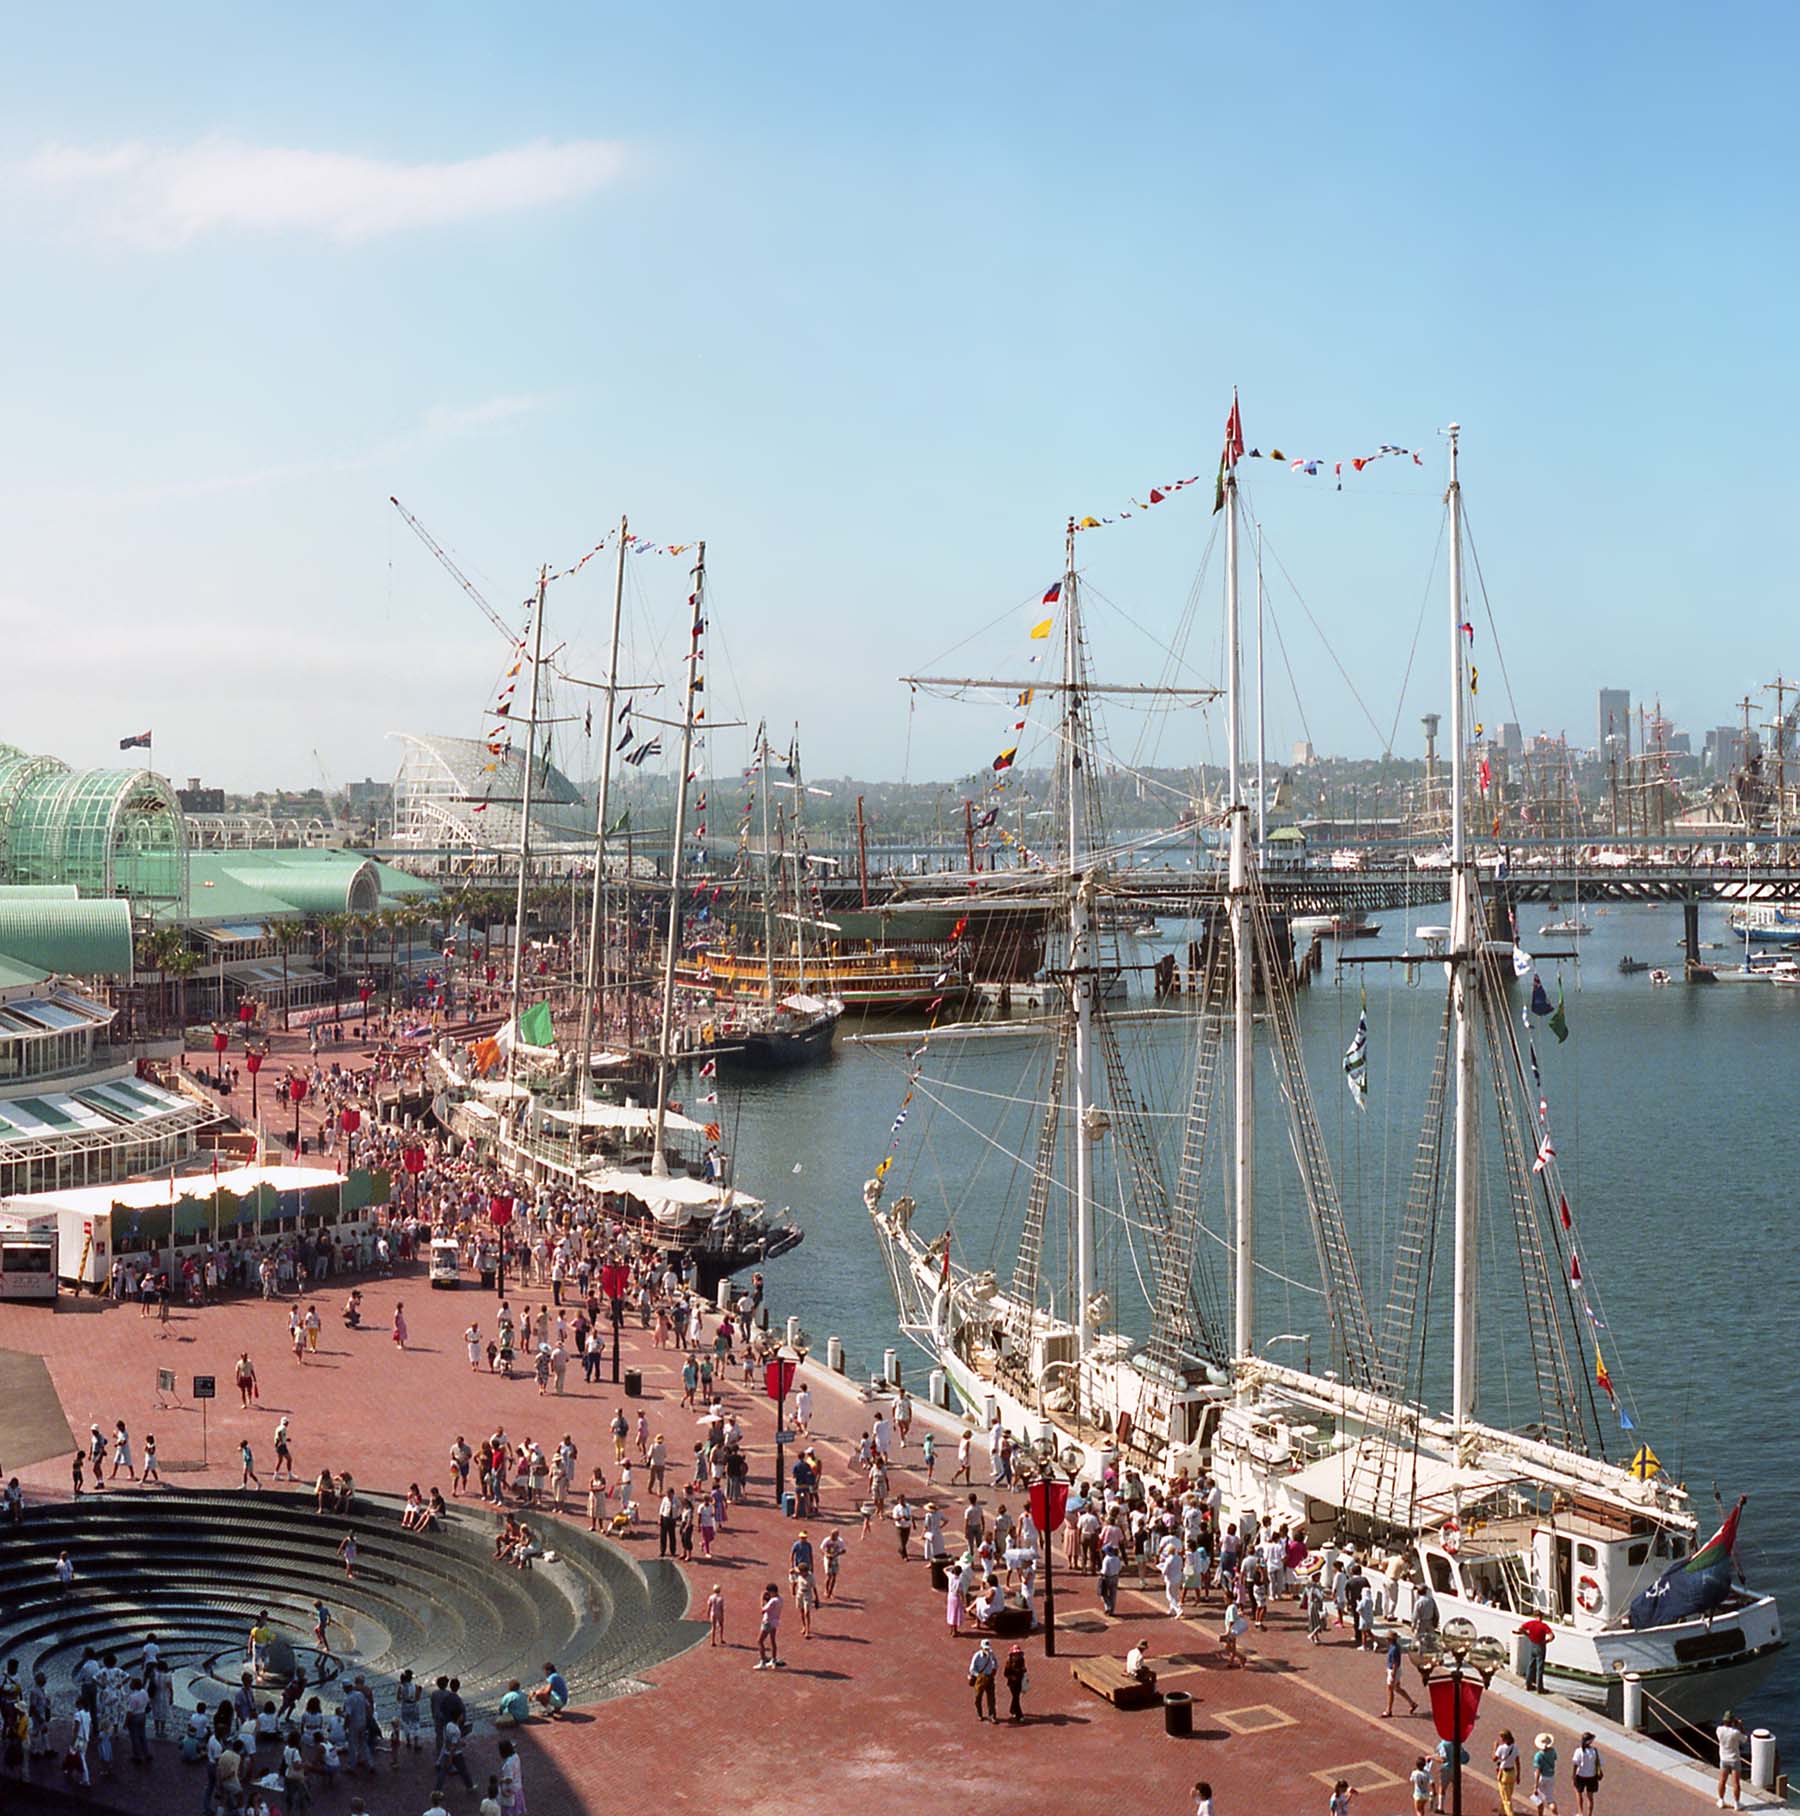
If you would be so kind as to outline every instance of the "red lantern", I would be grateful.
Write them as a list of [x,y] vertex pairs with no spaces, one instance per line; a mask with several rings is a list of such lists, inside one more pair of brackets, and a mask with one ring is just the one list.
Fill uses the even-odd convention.
[[346,1133],[354,1133],[360,1128],[360,1111],[353,1107],[346,1107],[340,1112],[340,1127]]
[[255,1004],[249,997],[242,997],[238,1006],[238,1017],[241,1023],[247,1025],[255,1019]]
[[1034,1524],[1046,1541],[1063,1526],[1069,1487],[1067,1483],[1052,1481],[1035,1481],[1028,1486],[1028,1499]]
[[287,1079],[287,1091],[293,1103],[297,1106],[305,1099],[308,1091],[308,1082],[304,1076],[296,1074]]
[[229,1042],[229,1035],[222,1029],[215,1029],[213,1035],[213,1044],[215,1053],[222,1056],[227,1050]]

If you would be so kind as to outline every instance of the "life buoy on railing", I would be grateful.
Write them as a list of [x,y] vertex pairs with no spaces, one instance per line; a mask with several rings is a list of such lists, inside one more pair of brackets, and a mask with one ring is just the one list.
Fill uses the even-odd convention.
[[1585,1612],[1594,1613],[1600,1609],[1602,1602],[1601,1588],[1596,1578],[1590,1575],[1583,1575],[1578,1579],[1576,1599],[1579,1605]]
[[1445,1522],[1441,1530],[1441,1540],[1446,1551],[1454,1556],[1460,1548],[1460,1528],[1458,1522],[1453,1518]]

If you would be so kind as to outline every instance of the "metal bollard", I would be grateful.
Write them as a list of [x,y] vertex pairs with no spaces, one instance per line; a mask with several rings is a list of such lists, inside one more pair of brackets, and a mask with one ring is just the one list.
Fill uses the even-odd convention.
[[801,1333],[800,1318],[796,1315],[788,1317],[786,1321],[786,1342],[789,1347],[798,1347]]
[[932,1370],[929,1376],[928,1396],[932,1405],[941,1408],[948,1408],[947,1380],[944,1370]]
[[1776,1738],[1772,1731],[1759,1727],[1751,1733],[1750,1777],[1752,1785],[1759,1790],[1773,1792],[1776,1785],[1778,1762]]
[[984,1395],[983,1406],[984,1428],[991,1430],[998,1416],[997,1401],[993,1395]]
[[1630,1731],[1642,1731],[1644,1726],[1643,1691],[1641,1674],[1634,1672],[1624,1674],[1622,1717],[1623,1725]]
[[831,1335],[827,1342],[827,1365],[830,1371],[839,1374],[845,1373],[845,1360],[843,1344],[837,1336]]
[[898,1352],[891,1347],[883,1351],[883,1373],[885,1381],[897,1387],[901,1382],[900,1366]]
[[716,1306],[719,1311],[724,1312],[729,1310],[732,1302],[731,1291],[732,1282],[728,1279],[722,1279],[718,1282],[716,1294]]

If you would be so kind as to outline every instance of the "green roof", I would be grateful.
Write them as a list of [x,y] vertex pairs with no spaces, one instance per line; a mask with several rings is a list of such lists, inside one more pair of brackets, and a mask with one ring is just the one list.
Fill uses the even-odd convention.
[[438,885],[379,860],[370,859],[370,864],[376,873],[380,890],[385,902],[396,903],[428,899],[434,900],[440,897],[441,891]]
[[76,884],[0,884],[0,901],[11,900],[79,900],[80,892]]
[[97,900],[0,899],[0,954],[22,965],[79,976],[122,974],[131,970],[132,952],[130,906],[124,899],[115,897]]
[[40,969],[0,955],[0,989],[35,986],[45,981],[49,974]]

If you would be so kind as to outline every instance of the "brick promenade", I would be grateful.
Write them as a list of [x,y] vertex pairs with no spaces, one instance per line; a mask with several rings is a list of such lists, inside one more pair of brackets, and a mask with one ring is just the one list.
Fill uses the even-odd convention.
[[[809,1642],[789,1607],[781,1634],[788,1670],[752,1672],[758,1590],[782,1582],[794,1526],[772,1507],[772,1407],[734,1387],[727,1401],[745,1424],[753,1461],[750,1505],[734,1509],[713,1561],[689,1567],[695,1610],[716,1581],[728,1595],[730,1648],[697,1647],[658,1668],[645,1691],[521,1731],[531,1816],[649,1811],[794,1816],[969,1810],[988,1816],[1037,1816],[1079,1808],[1170,1816],[1190,1810],[1193,1781],[1211,1780],[1220,1816],[1322,1810],[1334,1776],[1363,1787],[1358,1816],[1398,1816],[1409,1808],[1404,1775],[1435,1739],[1427,1717],[1381,1720],[1382,1662],[1341,1642],[1311,1648],[1285,1605],[1251,1642],[1249,1668],[1230,1672],[1218,1662],[1216,1610],[1172,1622],[1159,1595],[1123,1594],[1118,1623],[1103,1622],[1091,1580],[1058,1575],[1059,1659],[1045,1661],[1041,1635],[1031,1639],[1026,1725],[977,1725],[965,1677],[972,1640],[951,1638],[922,1561],[900,1561],[890,1528],[860,1540],[843,1459],[862,1422],[855,1389],[810,1369],[827,1472],[815,1541],[836,1521],[850,1543],[838,1602],[821,1608]],[[622,1392],[570,1370],[567,1394],[540,1400],[534,1380],[470,1374],[460,1334],[472,1317],[491,1335],[494,1300],[472,1288],[432,1293],[417,1270],[394,1280],[362,1280],[368,1327],[351,1334],[337,1316],[346,1282],[321,1295],[322,1353],[297,1366],[286,1343],[287,1305],[239,1300],[176,1314],[165,1332],[130,1306],[0,1307],[0,1347],[42,1352],[73,1430],[124,1417],[137,1440],[154,1430],[169,1486],[235,1483],[237,1441],[248,1434],[265,1469],[276,1417],[290,1413],[297,1472],[350,1468],[362,1489],[403,1491],[408,1480],[449,1485],[446,1451],[458,1432],[474,1441],[498,1426],[549,1445],[571,1431],[586,1465],[598,1456],[612,1473],[608,1425]],[[1160,1712],[1117,1713],[1070,1682],[1068,1657],[1122,1653],[1139,1636],[1153,1648],[1163,1684],[1195,1696],[1195,1737],[1166,1736]],[[1642,1769],[1613,1742],[1599,1809],[1648,1816],[1713,1807],[1699,1774]],[[679,1357],[628,1329],[625,1364],[642,1369],[650,1424],[680,1456],[694,1437],[694,1415],[679,1408]],[[176,1764],[169,1746],[152,1774],[96,1784],[96,1798],[152,1816],[198,1808],[199,1775]],[[1490,1692],[1471,1751],[1479,1769],[1501,1724],[1526,1743],[1541,1724],[1556,1729],[1565,1761],[1585,1718],[1571,1709],[1526,1708]],[[364,1787],[375,1816],[418,1816],[428,1802],[430,1767],[389,1768]],[[192,1374],[215,1374],[221,1394],[208,1412],[210,1471],[200,1471],[200,1415],[185,1397]],[[250,1351],[262,1379],[261,1404],[242,1412],[230,1384],[238,1350]],[[67,1493],[67,1457],[19,1472],[32,1493]],[[494,1732],[481,1722],[469,1755],[479,1783],[493,1766]],[[1496,1810],[1491,1782],[1475,1769],[1464,1783],[1466,1810]],[[893,1484],[922,1499],[917,1431]],[[179,1407],[155,1407],[156,1369],[174,1368],[184,1391]],[[386,1332],[395,1299],[404,1299],[413,1343],[399,1355]],[[782,1268],[805,1265],[804,1251],[771,1270],[772,1309],[779,1323]],[[316,1798],[322,1816],[350,1809],[349,1786]],[[541,1659],[522,1635],[518,1675],[530,1684]],[[630,1546],[654,1556],[654,1522]],[[472,1810],[476,1800],[457,1787],[449,1807]],[[541,1298],[514,1286],[515,1308]]]

